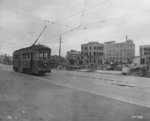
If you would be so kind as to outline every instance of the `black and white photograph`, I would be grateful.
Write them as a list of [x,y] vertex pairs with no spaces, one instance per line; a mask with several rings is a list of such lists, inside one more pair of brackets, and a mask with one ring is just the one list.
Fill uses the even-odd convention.
[[0,121],[150,121],[150,0],[0,0]]

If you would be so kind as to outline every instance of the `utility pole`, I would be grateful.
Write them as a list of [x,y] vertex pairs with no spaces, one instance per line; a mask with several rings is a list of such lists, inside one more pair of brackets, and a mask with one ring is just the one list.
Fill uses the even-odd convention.
[[128,38],[127,34],[126,37],[126,43],[128,39]]
[[60,65],[61,53],[61,37],[60,35],[59,47],[59,63]]

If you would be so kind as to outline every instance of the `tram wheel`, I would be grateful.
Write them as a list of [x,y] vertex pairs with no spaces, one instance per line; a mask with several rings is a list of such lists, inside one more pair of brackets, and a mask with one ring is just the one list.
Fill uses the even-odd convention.
[[31,74],[31,73],[30,69],[26,68],[24,68],[23,71],[23,73],[27,74]]
[[46,74],[46,72],[39,72],[39,75],[42,76]]

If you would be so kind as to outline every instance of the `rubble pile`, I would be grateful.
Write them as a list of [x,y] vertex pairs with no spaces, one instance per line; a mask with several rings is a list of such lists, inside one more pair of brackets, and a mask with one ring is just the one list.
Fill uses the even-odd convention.
[[128,65],[124,66],[122,70],[122,74],[127,75],[137,76],[146,77],[150,77],[150,69],[148,65],[146,66],[137,66]]

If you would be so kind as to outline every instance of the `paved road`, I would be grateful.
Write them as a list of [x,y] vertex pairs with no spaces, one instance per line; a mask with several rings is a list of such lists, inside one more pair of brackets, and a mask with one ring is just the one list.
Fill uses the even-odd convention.
[[[11,66],[4,66],[0,65],[0,120],[4,120],[33,121],[135,121],[139,120],[150,121],[150,109],[148,104],[149,98],[149,84],[148,79],[144,78],[136,78],[119,75],[112,75],[93,73],[85,73],[79,72],[63,71],[53,70],[52,73],[45,76],[34,76],[18,73],[12,71]],[[141,117],[136,118],[140,115]]]
[[131,103],[136,104],[147,107],[150,107],[150,79],[148,78],[135,77],[120,75],[113,75],[94,73],[77,72],[69,71],[63,71],[53,70],[53,73],[48,76],[42,77],[50,80],[52,83],[66,87],[71,88],[78,90],[83,91],[90,93],[107,97],[119,100]]

